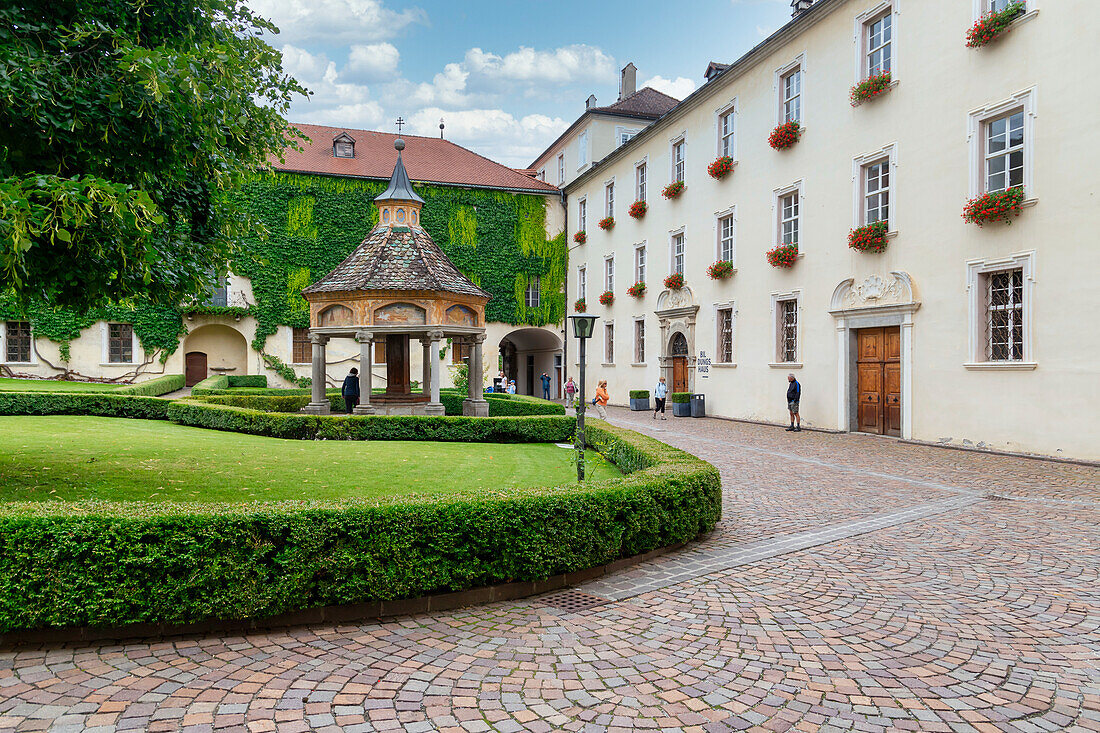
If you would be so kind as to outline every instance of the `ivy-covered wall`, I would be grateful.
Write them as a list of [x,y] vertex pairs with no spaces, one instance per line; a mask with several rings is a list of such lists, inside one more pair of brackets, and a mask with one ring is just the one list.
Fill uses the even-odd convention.
[[[264,172],[256,174],[232,195],[239,196],[267,233],[246,238],[231,270],[251,280],[255,302],[248,312],[258,320],[253,349],[262,352],[266,341],[281,326],[308,326],[308,308],[300,290],[335,268],[365,237],[378,220],[373,198],[383,191],[387,182],[298,174]],[[556,205],[556,201],[542,196],[416,184],[415,189],[425,200],[421,223],[461,271],[494,296],[487,306],[487,320],[534,326],[559,323],[566,313],[562,290],[566,269],[567,247],[565,232],[549,239],[546,235],[546,204]],[[0,295],[0,320],[30,320],[37,336],[61,343],[64,357],[68,344],[99,319],[133,323],[136,335],[146,350],[158,352],[161,362],[175,352],[185,331],[181,308],[135,303],[78,314],[38,304],[21,313],[10,300]],[[540,276],[540,307],[526,308],[524,295],[530,281]]]

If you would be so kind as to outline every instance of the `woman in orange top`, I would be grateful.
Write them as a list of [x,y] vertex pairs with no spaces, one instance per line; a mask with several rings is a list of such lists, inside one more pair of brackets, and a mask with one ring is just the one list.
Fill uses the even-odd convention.
[[596,393],[595,407],[600,418],[606,420],[607,416],[606,407],[609,400],[609,395],[606,388],[607,384],[606,380],[599,380],[598,387]]

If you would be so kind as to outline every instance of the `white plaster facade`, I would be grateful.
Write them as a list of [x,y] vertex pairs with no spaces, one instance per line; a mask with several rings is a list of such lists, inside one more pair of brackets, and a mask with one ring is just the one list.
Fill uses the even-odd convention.
[[[601,202],[607,181],[617,181],[619,213],[610,232],[598,229],[590,207],[587,243],[571,250],[568,303],[578,298],[578,267],[586,268],[588,310],[601,316],[589,353],[602,354],[605,324],[615,326],[614,359],[591,358],[588,383],[607,378],[614,403],[626,404],[628,389],[651,389],[660,372],[668,376],[669,339],[682,332],[690,347],[690,390],[706,394],[708,414],[786,423],[786,375],[793,371],[803,386],[802,417],[807,425],[844,430],[854,429],[854,330],[878,325],[901,328],[902,437],[1088,459],[1100,458],[1100,423],[1090,417],[1100,405],[1097,383],[1100,346],[1085,305],[1100,270],[1100,250],[1089,238],[1100,222],[1096,183],[1087,172],[1100,163],[1100,147],[1089,141],[1100,97],[1067,70],[1089,68],[1089,50],[1077,30],[1100,22],[1100,5],[1033,1],[1005,37],[982,49],[966,48],[965,33],[976,17],[971,4],[944,0],[820,0],[812,8],[566,187],[571,231],[579,199]],[[965,202],[983,190],[985,121],[1017,109],[1023,116],[1025,209],[1013,224],[968,225],[960,217]],[[995,361],[987,357],[983,273],[1017,267],[1022,274],[1024,348],[1016,359]],[[879,255],[849,249],[848,230],[861,223],[863,164],[882,159],[890,172],[889,247]],[[886,94],[854,108],[848,91],[866,71],[864,23],[889,13],[893,24],[893,86]],[[791,150],[773,151],[766,140],[783,115],[783,74],[800,68],[802,138]],[[764,254],[781,239],[782,198],[799,193],[799,260],[790,270],[770,267]],[[721,114],[734,111],[733,172],[721,181],[709,177],[706,167],[719,156]],[[793,297],[798,318],[796,358],[784,363],[777,342],[777,310]],[[734,275],[726,280],[709,280],[705,270],[719,258],[723,216],[732,216]],[[639,221],[625,215],[637,164],[647,163],[649,213]],[[686,146],[685,193],[667,201],[659,193],[673,179],[672,149],[681,140]],[[673,266],[673,236],[684,235],[684,291],[663,293],[662,282]],[[718,358],[718,309],[732,309],[732,359],[722,364]],[[625,292],[635,280],[636,249],[645,245],[648,292],[637,300]],[[598,304],[609,257],[614,263],[615,301],[609,308]],[[639,318],[645,325],[645,360],[634,359],[633,331]]]

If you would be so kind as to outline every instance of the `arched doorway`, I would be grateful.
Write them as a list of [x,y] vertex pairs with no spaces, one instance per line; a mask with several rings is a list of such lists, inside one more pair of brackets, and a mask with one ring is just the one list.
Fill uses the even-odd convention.
[[243,375],[248,373],[248,348],[245,336],[232,327],[220,324],[209,324],[200,327],[189,333],[184,341],[185,367],[185,384],[192,386],[211,374]]
[[680,393],[689,391],[689,377],[688,360],[689,350],[687,341],[684,335],[678,332],[670,339],[669,350],[671,355],[672,373],[672,391]]
[[550,396],[554,400],[561,395],[561,386],[565,380],[561,363],[562,343],[560,337],[548,330],[534,327],[517,329],[507,334],[500,342],[500,369],[504,371],[506,380],[515,380],[518,393],[543,397],[541,378],[543,372],[551,377]]

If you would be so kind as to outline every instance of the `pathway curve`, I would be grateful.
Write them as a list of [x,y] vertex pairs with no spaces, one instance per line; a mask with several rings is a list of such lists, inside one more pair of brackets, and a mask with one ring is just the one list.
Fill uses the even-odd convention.
[[1100,731],[1100,468],[917,446],[866,436],[784,432],[775,428],[705,419],[652,421],[647,414],[612,409],[610,421],[650,433],[713,462],[723,476],[724,518],[712,534],[682,550],[566,593],[381,623],[296,629],[237,637],[201,637],[0,652],[0,730],[417,731],[697,731],[760,730]]

